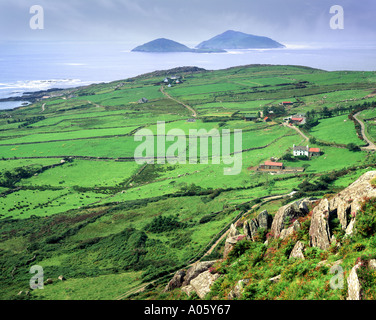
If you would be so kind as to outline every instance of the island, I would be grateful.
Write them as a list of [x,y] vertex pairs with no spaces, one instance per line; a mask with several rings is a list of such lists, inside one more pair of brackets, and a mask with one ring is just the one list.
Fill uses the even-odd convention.
[[160,53],[186,52],[197,53],[225,53],[226,51],[222,49],[202,48],[193,49],[186,46],[178,42],[171,40],[163,38],[158,39],[154,40],[139,46],[133,49],[132,52]]
[[267,37],[259,36],[254,35],[232,30],[229,30],[208,40],[203,42],[196,46],[196,49],[203,50],[214,50],[237,49],[263,49],[280,48],[284,48],[285,46],[278,42]]

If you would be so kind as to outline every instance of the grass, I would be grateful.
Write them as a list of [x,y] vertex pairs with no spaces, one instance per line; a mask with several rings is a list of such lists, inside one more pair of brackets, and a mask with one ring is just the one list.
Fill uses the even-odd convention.
[[[302,137],[293,130],[279,125],[283,117],[275,119],[275,123],[241,121],[242,114],[255,114],[266,105],[275,106],[286,100],[295,102],[293,108],[286,110],[290,115],[327,106],[356,104],[375,89],[376,72],[331,72],[296,66],[267,66],[255,65],[200,73],[184,74],[183,84],[165,89],[172,96],[194,107],[199,114],[195,122],[186,122],[192,114],[181,105],[165,97],[160,91],[160,83],[165,78],[163,73],[80,88],[70,97],[71,92],[63,92],[64,97],[50,98],[11,112],[12,118],[0,110],[0,169],[0,176],[21,167],[26,169],[56,164],[65,156],[93,157],[89,160],[77,159],[16,182],[19,189],[1,198],[0,236],[0,297],[14,299],[20,290],[26,290],[28,259],[37,256],[35,263],[44,266],[46,276],[55,280],[52,284],[32,294],[32,299],[113,299],[138,285],[144,280],[160,278],[160,274],[173,272],[202,251],[214,237],[240,213],[235,207],[266,196],[291,193],[304,179],[315,180],[322,174],[345,168],[375,163],[374,157],[364,152],[354,152],[338,147],[320,147],[325,154],[309,161],[283,162],[287,167],[307,167],[303,177],[255,172],[250,169],[271,158],[280,158],[302,142]],[[155,134],[157,121],[166,121],[166,131],[179,128],[187,137],[189,130],[242,129],[241,169],[239,175],[229,176],[224,174],[233,164],[196,163],[147,165],[144,169],[133,161],[135,149],[140,145],[130,133],[141,126]],[[228,277],[223,280],[221,289],[213,292],[223,299],[236,280],[254,276],[260,294],[247,290],[247,298],[276,299],[331,299],[341,295],[323,290],[330,277],[320,271],[312,271],[318,277],[312,281],[301,275],[291,281],[289,275],[313,268],[320,260],[315,256],[302,266],[286,260],[280,251],[289,244],[283,243],[277,251],[277,255],[269,260],[262,261],[251,270],[261,246],[257,245],[230,269]],[[319,140],[341,144],[364,144],[357,137],[354,125],[345,115],[323,120],[310,133]],[[183,227],[158,234],[145,228],[159,217],[175,217]],[[360,169],[339,178],[329,188],[343,189],[369,169]],[[262,205],[254,214],[266,209],[273,215],[284,200],[275,200]],[[271,285],[266,279],[285,269],[284,277],[279,284]],[[43,115],[45,119],[21,128],[17,128],[29,118]],[[349,252],[344,265],[347,272],[357,255]],[[368,134],[376,136],[376,126],[368,122]],[[374,109],[361,112],[366,119],[374,117]],[[61,273],[68,279],[63,282],[56,280]],[[144,104],[137,103],[143,96],[150,101]],[[17,266],[12,282],[8,275]],[[127,162],[115,161],[120,157],[129,157]],[[0,186],[0,193],[10,189],[5,186]],[[234,137],[231,133],[230,145],[233,150]],[[160,147],[154,142],[154,154]],[[45,102],[45,111],[41,114],[41,107]],[[212,152],[209,138],[209,157]],[[305,89],[300,83],[305,80]],[[8,123],[16,119],[21,122]],[[167,142],[167,148],[174,142]]]
[[345,144],[354,143],[357,145],[364,145],[364,142],[357,137],[356,131],[353,122],[349,120],[347,115],[342,115],[344,116],[340,116],[327,119],[319,120],[319,125],[310,130],[311,135],[320,140],[327,142],[331,142],[339,144]]

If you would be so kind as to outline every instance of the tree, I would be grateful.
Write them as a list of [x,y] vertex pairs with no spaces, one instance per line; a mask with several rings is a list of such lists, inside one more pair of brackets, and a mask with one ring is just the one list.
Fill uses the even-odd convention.
[[361,151],[360,147],[358,146],[354,143],[350,143],[346,145],[347,149],[353,152],[356,152]]

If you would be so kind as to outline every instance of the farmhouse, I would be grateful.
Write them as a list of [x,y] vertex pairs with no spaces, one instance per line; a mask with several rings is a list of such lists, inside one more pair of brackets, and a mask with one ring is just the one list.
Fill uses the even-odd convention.
[[309,157],[318,156],[320,156],[321,152],[320,148],[309,148]]
[[289,106],[293,105],[293,102],[289,101],[286,101],[282,102],[282,105],[285,106]]
[[272,121],[269,117],[265,117],[264,120],[264,122],[268,122]]
[[260,168],[258,169],[265,170],[283,170],[284,168],[284,167],[283,163],[270,161],[266,161],[258,167]]
[[296,156],[305,156],[309,157],[309,146],[299,146],[293,145],[293,155]]
[[292,117],[290,121],[291,123],[298,124],[303,124],[305,122],[305,118],[303,117]]

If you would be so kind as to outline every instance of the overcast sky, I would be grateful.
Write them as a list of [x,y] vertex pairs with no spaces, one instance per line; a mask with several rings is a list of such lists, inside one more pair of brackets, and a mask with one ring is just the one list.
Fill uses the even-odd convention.
[[[79,40],[114,40],[140,44],[161,37],[167,38],[187,44],[197,44],[229,29],[270,37],[282,43],[336,41],[371,41],[376,38],[376,0],[370,0],[176,0],[16,0],[0,0],[0,40]],[[45,21],[45,30],[30,30],[29,21],[32,16],[29,12],[31,6],[36,4],[44,7]],[[328,12],[333,5],[342,5],[345,13],[345,30],[333,30],[328,26],[332,15]]]

